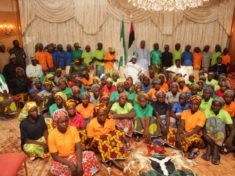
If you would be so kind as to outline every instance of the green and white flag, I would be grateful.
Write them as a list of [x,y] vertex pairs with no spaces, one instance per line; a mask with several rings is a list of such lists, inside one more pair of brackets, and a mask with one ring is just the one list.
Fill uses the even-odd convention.
[[121,48],[120,52],[121,50],[119,57],[119,69],[121,66],[125,66],[125,65],[127,61],[126,45],[125,37],[124,22],[125,21],[122,21],[120,35],[120,44]]

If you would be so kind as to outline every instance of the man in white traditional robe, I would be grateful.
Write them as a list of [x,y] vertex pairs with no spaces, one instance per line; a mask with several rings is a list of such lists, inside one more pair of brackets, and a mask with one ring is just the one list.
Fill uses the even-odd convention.
[[131,60],[129,61],[131,62],[128,62],[124,69],[124,74],[126,78],[130,76],[133,78],[133,83],[135,83],[140,82],[139,77],[140,73],[144,72],[145,70],[137,63],[137,59],[136,56],[132,56]]
[[142,69],[148,70],[148,68],[150,64],[150,54],[149,50],[145,48],[145,42],[143,39],[140,43],[140,48],[138,48],[136,49],[135,54],[137,58],[137,63],[142,67],[144,68]]
[[26,70],[26,74],[28,78],[40,78],[43,74],[42,68],[40,64],[38,64],[38,62],[36,58],[34,57],[32,57],[31,60],[32,64],[27,65]]
[[188,79],[188,78],[191,73],[191,71],[190,73],[188,68],[187,70],[187,66],[183,66],[181,65],[181,61],[180,59],[176,59],[175,61],[175,65],[172,66],[166,69],[166,71],[175,73],[176,74],[180,73],[184,77],[187,79]]

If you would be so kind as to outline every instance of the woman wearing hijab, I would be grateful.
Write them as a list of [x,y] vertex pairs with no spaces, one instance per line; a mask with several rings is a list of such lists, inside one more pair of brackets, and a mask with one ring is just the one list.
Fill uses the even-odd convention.
[[95,174],[99,169],[99,164],[96,158],[94,153],[90,151],[82,151],[80,141],[80,139],[77,128],[69,125],[69,119],[67,111],[63,109],[59,109],[54,112],[53,120],[57,127],[52,130],[48,137],[48,143],[49,151],[53,159],[50,166],[50,173],[55,176],[90,176]]
[[28,102],[24,107],[22,111],[23,111],[24,115],[20,124],[21,147],[21,149],[32,159],[34,159],[38,157],[40,158],[44,158],[49,156],[47,152],[48,152],[47,143],[47,138],[48,134],[47,130],[47,126],[45,122],[43,117],[39,115],[38,114],[37,104],[34,102]]
[[94,106],[91,102],[90,104],[90,96],[88,92],[84,92],[83,94],[82,92],[81,99],[82,103],[80,103],[80,104],[76,106],[76,111],[82,115],[84,118],[86,126],[87,125],[93,117],[94,115]]
[[[196,157],[196,148],[201,147],[202,143],[202,138],[201,140],[200,132],[204,126],[206,121],[206,117],[204,113],[198,109],[201,102],[201,98],[199,96],[195,95],[190,98],[189,103],[190,101],[190,109],[182,112],[180,125],[177,130],[173,128],[169,129],[169,131],[167,139],[169,144],[173,146],[175,146],[183,150],[183,152],[190,152],[188,158],[192,159]],[[188,150],[191,149],[191,151]]]
[[95,106],[99,104],[100,102],[101,88],[101,86],[97,84],[93,84],[91,87],[92,96],[91,94],[90,98],[90,102]]
[[206,153],[201,157],[205,160],[208,161],[211,159],[212,164],[217,165],[221,164],[220,163],[220,159],[219,150],[222,146],[226,138],[226,125],[228,125],[229,129],[232,130],[233,128],[233,122],[228,112],[222,109],[222,108],[224,104],[224,100],[221,98],[215,98],[217,99],[213,100],[211,108],[206,110],[205,114],[207,118],[207,119],[204,132],[204,139],[206,143],[207,148],[206,149]]
[[50,116],[53,117],[54,112],[58,109],[64,109],[64,105],[67,100],[67,98],[66,94],[65,94],[62,92],[57,92],[54,96],[55,103],[50,106],[49,108]]
[[135,112],[131,103],[127,102],[127,94],[123,93],[122,92],[119,96],[118,102],[115,102],[112,106],[110,111],[110,115],[111,113],[113,119],[115,119],[115,121],[117,128],[125,133],[128,137],[132,137],[133,129],[133,120],[135,116]]
[[92,140],[92,147],[98,150],[101,155],[101,158],[102,162],[112,164],[120,170],[123,171],[124,167],[116,160],[125,159],[126,157],[126,150],[124,140],[125,142],[125,134],[122,132],[116,129],[114,119],[110,118],[108,114],[107,109],[104,104],[100,104],[96,107],[96,111],[97,117],[92,119],[88,125],[87,126],[87,133],[89,139]]

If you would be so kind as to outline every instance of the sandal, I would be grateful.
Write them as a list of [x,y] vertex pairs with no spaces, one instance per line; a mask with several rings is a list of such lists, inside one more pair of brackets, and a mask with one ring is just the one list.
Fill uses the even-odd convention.
[[216,155],[215,157],[212,157],[211,163],[215,165],[219,165],[220,163],[220,155]]
[[211,155],[208,153],[204,153],[201,158],[206,161],[210,161],[210,159]]

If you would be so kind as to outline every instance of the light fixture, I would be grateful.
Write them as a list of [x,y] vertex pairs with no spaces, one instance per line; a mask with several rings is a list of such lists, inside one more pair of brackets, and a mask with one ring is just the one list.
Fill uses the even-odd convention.
[[170,11],[185,10],[191,8],[195,8],[203,5],[204,2],[208,2],[210,0],[128,0],[128,3],[132,3],[132,5],[138,8],[151,11]]
[[12,33],[13,29],[13,25],[12,24],[2,23],[4,24],[0,24],[0,31],[5,35],[10,35]]

